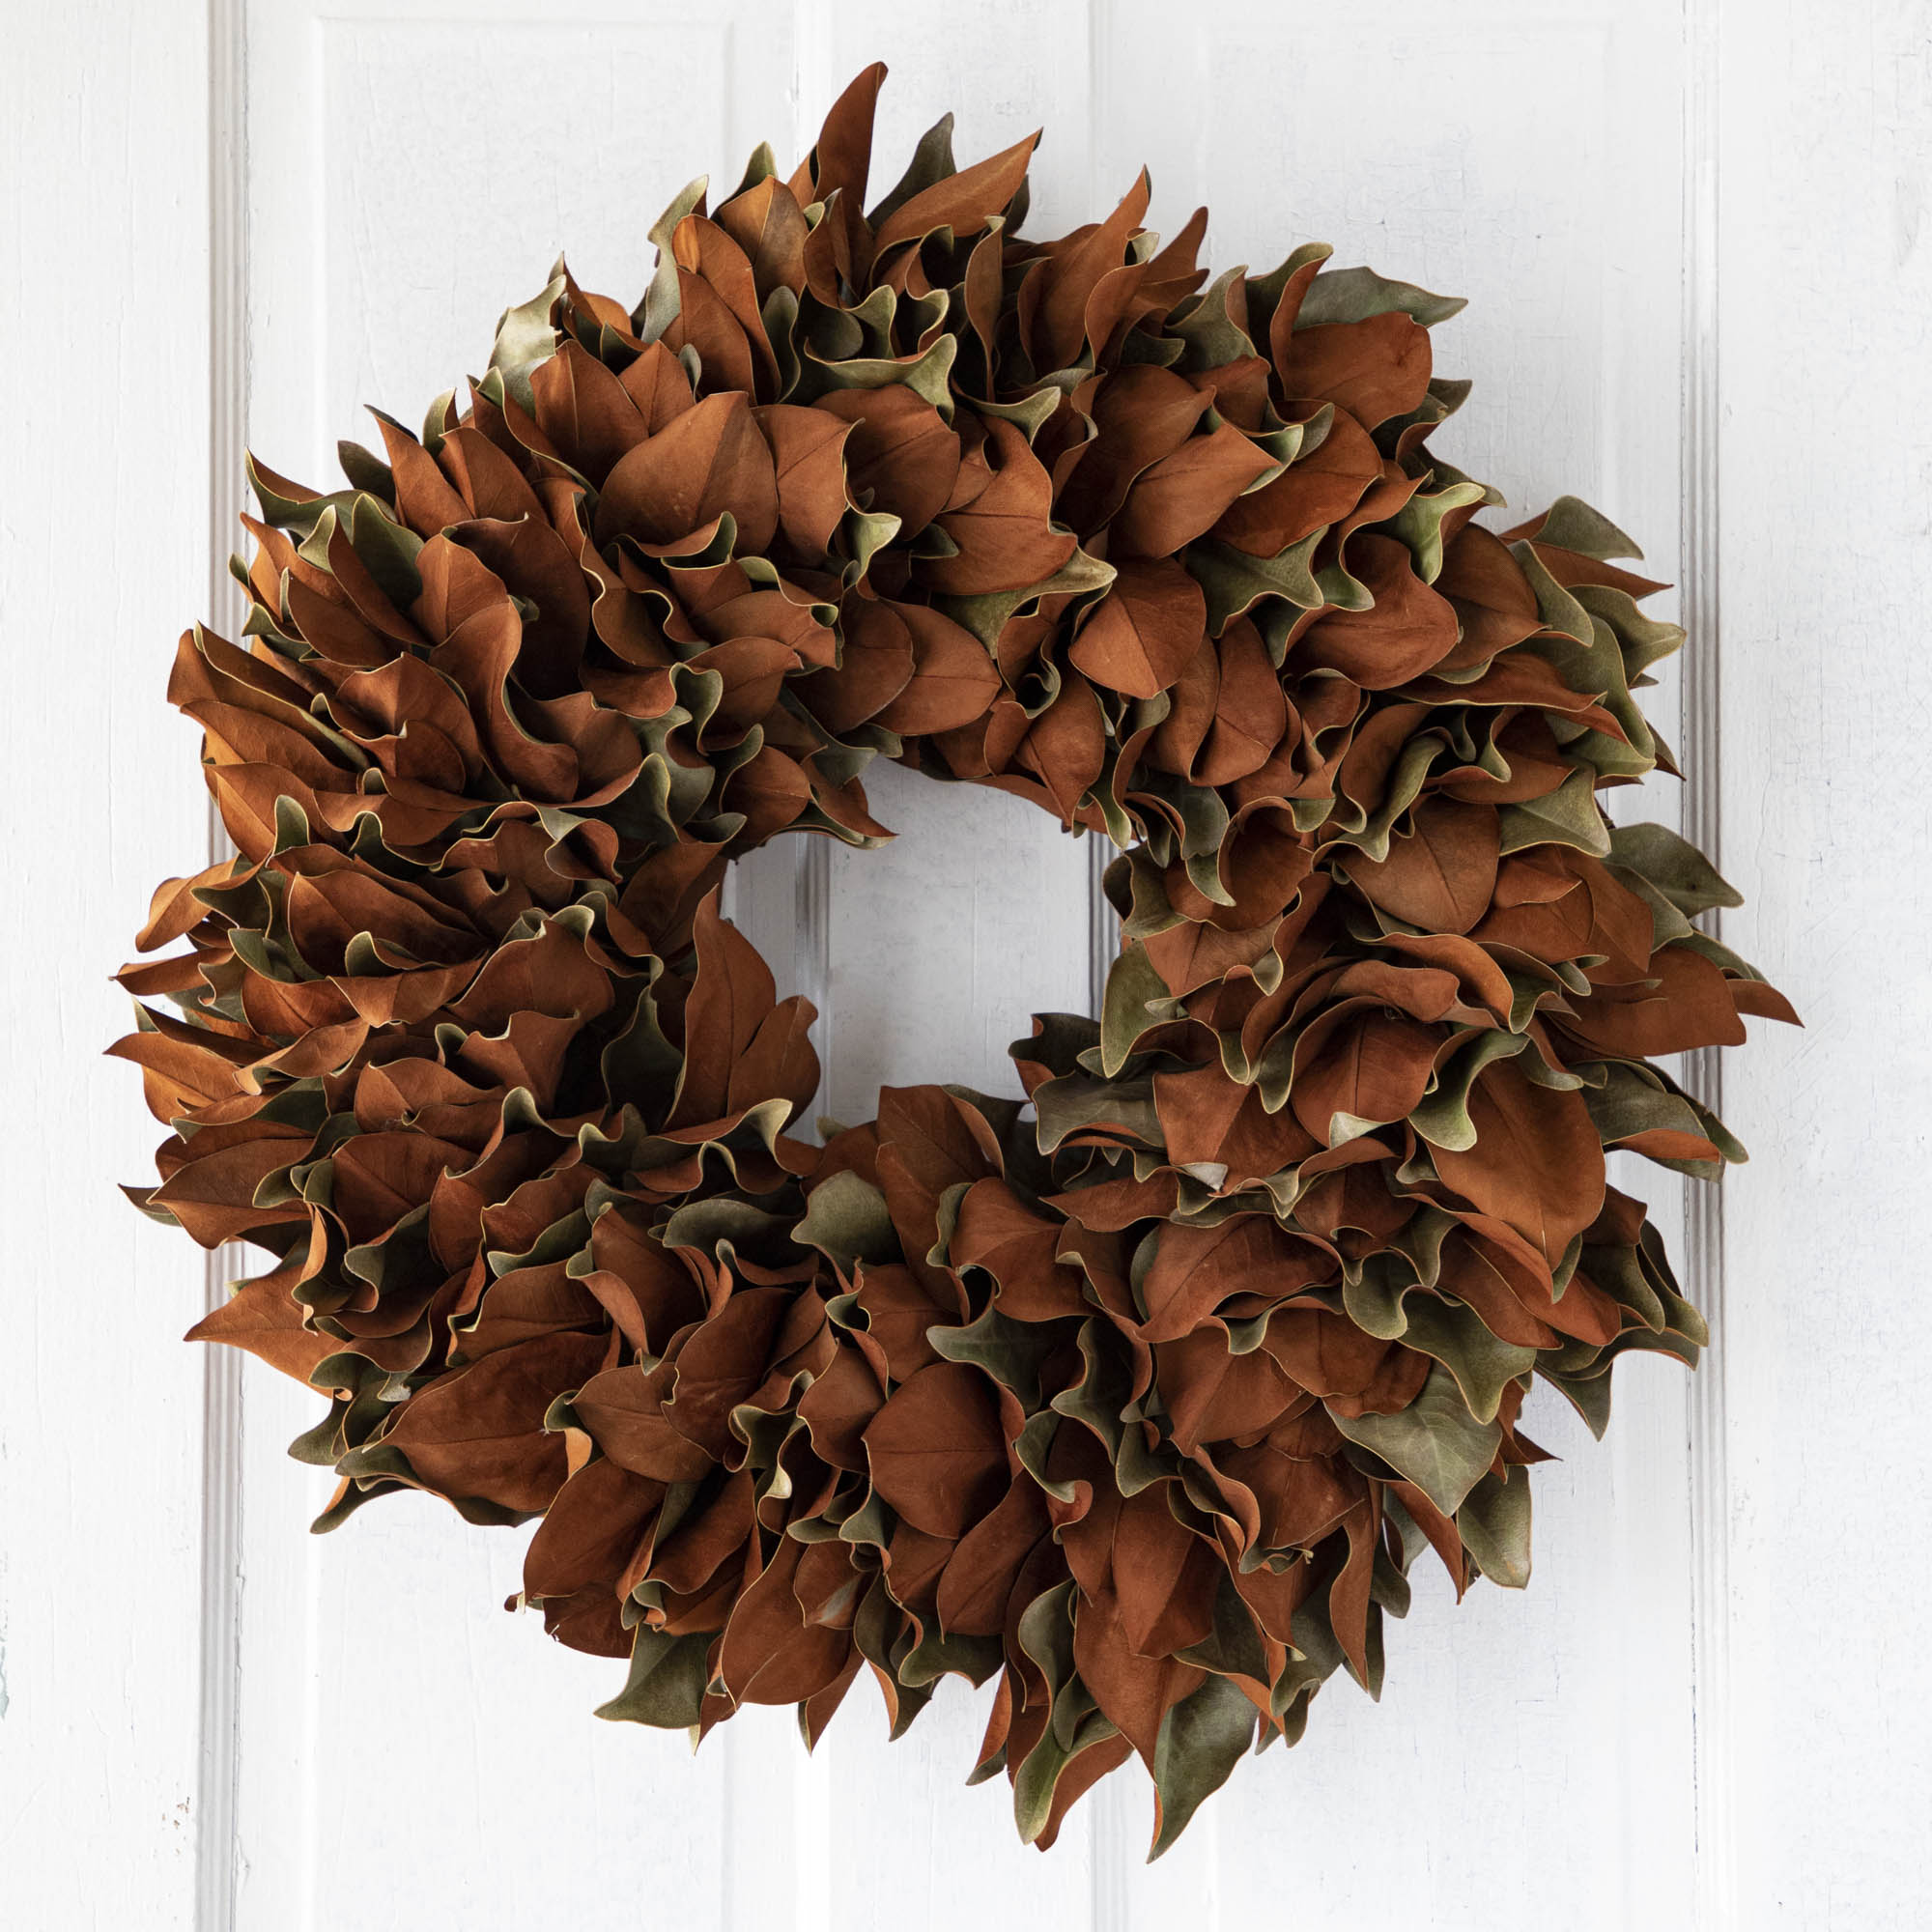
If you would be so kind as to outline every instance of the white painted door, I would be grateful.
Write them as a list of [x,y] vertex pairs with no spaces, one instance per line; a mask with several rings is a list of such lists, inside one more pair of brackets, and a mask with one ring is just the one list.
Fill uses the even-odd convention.
[[[1932,1804],[1918,1381],[1932,1329],[1916,1239],[1932,1071],[1932,897],[1926,867],[1932,377],[1927,351],[1932,7],[1908,0],[1479,0],[1465,7],[1130,0],[96,0],[22,17],[5,53],[9,465],[0,589],[15,719],[3,955],[16,1093],[1,1180],[10,1237],[0,1424],[0,1923],[333,1932],[565,1924],[578,1928],[1234,1927],[1884,1928],[1927,1922],[1916,1868]],[[1471,302],[1437,337],[1442,369],[1476,381],[1443,448],[1528,512],[1566,489],[1603,506],[1682,582],[1692,647],[1654,712],[1691,778],[1639,813],[1688,824],[1749,897],[1726,934],[1791,993],[1810,1031],[1753,1042],[1722,1074],[1727,1115],[1757,1155],[1718,1206],[1641,1179],[1719,1333],[1694,1384],[1657,1357],[1627,1360],[1605,1445],[1550,1406],[1530,1427],[1566,1460],[1539,1474],[1536,1578],[1525,1596],[1479,1587],[1459,1610],[1432,1570],[1392,1639],[1385,1702],[1331,1685],[1300,1747],[1244,1768],[1161,1864],[1143,1867],[1151,1798],[1129,1773],[1082,1804],[1048,1857],[1016,1846],[1002,1782],[964,1788],[982,1716],[957,1684],[898,1746],[859,1692],[810,1761],[783,1714],[751,1711],[705,1744],[593,1721],[614,1668],[548,1644],[534,1617],[505,1616],[526,1540],[405,1494],[309,1539],[326,1482],[282,1455],[312,1406],[293,1384],[174,1345],[206,1291],[193,1253],[105,1198],[148,1154],[130,1080],[90,1059],[120,1018],[105,987],[155,881],[209,849],[189,731],[159,701],[174,630],[223,602],[241,436],[285,473],[321,480],[368,402],[407,418],[484,358],[497,310],[540,286],[560,248],[586,287],[640,290],[656,213],[691,174],[731,177],[758,139],[798,155],[843,81],[883,56],[882,168],[951,106],[964,156],[1045,127],[1034,198],[1040,231],[1085,219],[1151,164],[1156,228],[1210,206],[1208,260],[1267,267],[1304,239]],[[817,998],[831,1114],[867,1118],[881,1082],[1013,1087],[1004,1048],[1032,1011],[1090,1008],[1094,954],[1090,853],[1020,802],[885,772],[869,789],[893,848],[762,856],[735,884],[736,912],[786,983]]]

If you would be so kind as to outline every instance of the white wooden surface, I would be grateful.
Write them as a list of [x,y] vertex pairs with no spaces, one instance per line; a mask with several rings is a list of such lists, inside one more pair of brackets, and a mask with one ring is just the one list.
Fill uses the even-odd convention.
[[189,1922],[197,1830],[202,1367],[175,1340],[202,1306],[200,1255],[128,1209],[113,1188],[149,1163],[153,1137],[103,1046],[126,1026],[126,999],[107,982],[152,883],[207,850],[207,811],[194,768],[195,733],[157,704],[180,621],[207,593],[208,63],[203,10],[190,0],[9,12],[1,55],[0,406],[8,451],[0,483],[0,638],[4,638],[7,732],[0,980],[7,1124],[0,1158],[0,1920],[13,1927],[178,1926]]
[[[1916,1264],[1932,1064],[1927,753],[1932,525],[1932,11],[1923,0],[1473,0],[1470,6],[930,0],[575,0],[562,26],[538,0],[99,0],[13,19],[0,65],[8,463],[0,472],[0,617],[14,728],[5,851],[7,1347],[0,1350],[0,1923],[39,1928],[574,1928],[1222,1927],[1907,1928],[1926,1921],[1918,1868],[1932,1795],[1919,1381],[1932,1321]],[[235,423],[277,469],[318,478],[365,401],[409,416],[484,355],[497,308],[539,284],[559,246],[590,287],[640,287],[656,212],[690,173],[732,177],[757,138],[798,152],[851,71],[888,58],[879,167],[952,106],[965,156],[1044,126],[1035,225],[1077,222],[1152,164],[1158,227],[1210,204],[1209,259],[1266,268],[1303,238],[1472,301],[1438,336],[1438,366],[1478,385],[1441,447],[1526,508],[1574,489],[1645,539],[1660,575],[1693,568],[1694,689],[1657,694],[1665,736],[1717,749],[1689,803],[1750,901],[1725,933],[1792,993],[1810,1028],[1761,1036],[1724,1070],[1725,1110],[1757,1157],[1691,1231],[1722,1325],[1696,1394],[1659,1362],[1627,1363],[1605,1446],[1546,1409],[1533,1587],[1453,1605],[1430,1578],[1393,1642],[1384,1706],[1331,1687],[1301,1747],[1248,1768],[1159,1866],[1142,1867],[1149,1801],[1127,1778],[1085,1803],[1045,1860],[1014,1846],[1001,1785],[962,1789],[979,1714],[955,1696],[895,1747],[860,1693],[809,1763],[778,1713],[727,1725],[693,1763],[681,1741],[591,1720],[611,1674],[502,1613],[524,1540],[398,1497],[312,1541],[318,1479],[280,1453],[310,1406],[265,1370],[227,1383],[175,1340],[205,1293],[196,1253],[118,1206],[110,1183],[143,1172],[149,1136],[127,1070],[94,1057],[121,1021],[107,985],[155,880],[207,850],[190,734],[159,703],[175,631],[210,602],[210,552],[230,547]],[[1009,1089],[1004,1045],[1033,1009],[1086,1004],[1089,854],[1012,800],[885,775],[873,791],[896,848],[748,867],[736,903],[780,974],[824,1001],[829,1111],[862,1117],[878,1084],[942,1077]]]
[[1921,1638],[1932,1589],[1922,1366],[1932,1349],[1932,1302],[1918,1289],[1932,1074],[1932,806],[1927,784],[1932,667],[1920,639],[1932,594],[1932,22],[1918,5],[1814,8],[1778,0],[1724,24],[1721,210],[1723,730],[1725,867],[1752,904],[1729,919],[1807,1017],[1806,1033],[1769,1039],[1728,1072],[1727,1113],[1757,1157],[1733,1185],[1727,1210],[1731,1738],[1719,1774],[1735,1788],[1738,1923],[1801,1926],[1924,1923],[1928,1908],[1924,1857],[1932,1802],[1932,1665]]

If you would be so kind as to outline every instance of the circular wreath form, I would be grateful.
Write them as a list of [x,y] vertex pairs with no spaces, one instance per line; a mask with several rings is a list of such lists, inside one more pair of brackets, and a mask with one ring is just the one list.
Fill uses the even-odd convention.
[[[715,213],[695,184],[653,229],[661,265],[637,311],[556,279],[502,321],[487,376],[432,406],[422,438],[381,416],[386,461],[345,442],[346,490],[322,496],[256,467],[246,650],[198,628],[182,640],[169,696],[205,728],[205,773],[240,857],[161,888],[140,946],[190,949],[121,976],[150,1006],[122,1044],[172,1133],[142,1204],[208,1246],[248,1239],[275,1260],[192,1332],[247,1349],[333,1399],[295,1452],[341,1472],[326,1525],[384,1492],[426,1489],[484,1523],[538,1517],[524,1594],[563,1642],[631,1662],[609,1716],[705,1731],[745,1702],[796,1704],[809,1742],[867,1667],[899,1732],[950,1671],[997,1686],[976,1777],[1007,1771],[1022,1837],[1045,1846],[1079,1794],[1135,1753],[1154,1776],[1157,1852],[1256,1741],[1294,1740],[1331,1670],[1379,1689],[1382,1623],[1425,1542],[1455,1579],[1526,1580],[1530,1518],[1521,1398],[1539,1375],[1602,1431],[1613,1360],[1634,1348],[1694,1361],[1704,1335],[1638,1203],[1605,1182],[1612,1147],[1707,1176],[1742,1150],[1651,1058],[1744,1037],[1742,1013],[1793,1018],[1784,1000],[1690,920],[1736,897],[1693,848],[1656,825],[1611,829],[1596,795],[1670,763],[1632,695],[1682,634],[1642,614],[1627,539],[1574,498],[1500,536],[1471,521],[1495,497],[1426,447],[1467,385],[1433,379],[1429,327],[1459,305],[1301,247],[1269,275],[1197,270],[1205,210],[1165,248],[1144,229],[1146,175],[1108,218],[1047,243],[1019,239],[1032,141],[955,172],[946,121],[865,213],[876,67],[854,82],[788,183],[764,149]],[[885,1091],[872,1123],[790,1136],[818,1081],[809,1020],[716,906],[729,861],[786,830],[878,844],[859,777],[873,756],[1015,793],[1122,848],[1105,879],[1123,935],[1099,1019],[1047,1014],[1013,1049],[1027,1103],[936,1086]]]

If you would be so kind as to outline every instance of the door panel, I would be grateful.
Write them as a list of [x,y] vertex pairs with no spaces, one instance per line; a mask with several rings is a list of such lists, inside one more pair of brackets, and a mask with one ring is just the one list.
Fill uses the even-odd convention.
[[[1353,14],[1268,0],[1191,12],[1136,0],[969,0],[946,9],[736,0],[692,12],[650,0],[583,0],[559,26],[532,0],[252,0],[246,66],[250,442],[274,469],[320,479],[367,402],[415,422],[432,395],[483,363],[497,310],[540,287],[560,248],[585,285],[635,295],[650,270],[646,229],[690,173],[731,181],[755,140],[801,154],[831,98],[867,59],[886,57],[875,190],[947,108],[968,159],[1046,127],[1035,172],[1035,232],[1103,213],[1149,162],[1158,228],[1210,205],[1209,261],[1267,267],[1304,239],[1472,302],[1437,338],[1445,374],[1472,376],[1475,394],[1437,442],[1526,513],[1568,489],[1649,539],[1658,575],[1678,572],[1687,252],[1683,120],[1690,72],[1679,7],[1492,0],[1451,15],[1407,0]],[[1426,1563],[1409,1621],[1392,1628],[1386,1711],[1339,1682],[1318,1702],[1307,1744],[1245,1770],[1159,1866],[1143,1868],[1151,1796],[1123,1776],[1081,1805],[1049,1860],[1014,1844],[1003,1783],[965,1790],[984,1707],[955,1684],[898,1746],[864,1689],[808,1761],[784,1713],[752,1712],[689,1755],[682,1740],[591,1719],[620,1673],[545,1643],[533,1619],[504,1616],[526,1536],[473,1529],[424,1497],[388,1498],[318,1544],[300,1533],[327,1485],[281,1456],[311,1405],[263,1373],[246,1378],[238,1735],[241,1925],[330,1927],[469,1925],[541,1918],[591,1928],[659,1921],[716,1928],[985,1924],[1360,1927],[1517,1921],[1572,1928],[1692,1922],[1694,1626],[1699,1610],[1685,1384],[1666,1365],[1627,1364],[1606,1445],[1550,1404],[1530,1430],[1565,1459],[1539,1476],[1536,1581],[1525,1597],[1480,1588],[1460,1609]],[[1017,1092],[1006,1047],[1036,1010],[1091,1009],[1094,851],[1019,800],[884,770],[867,779],[874,812],[900,837],[873,853],[786,840],[738,869],[728,899],[781,981],[819,1004],[824,1112],[868,1118],[880,1086],[937,1079]],[[1632,1175],[1679,1246],[1679,1190]],[[1680,734],[1676,683],[1653,706],[1666,738]],[[1633,814],[1677,817],[1666,792]]]
[[[1488,4],[1463,9],[1259,7],[1181,22],[1153,0],[1121,0],[1098,145],[1116,185],[1145,157],[1153,171],[1155,225],[1173,227],[1198,203],[1210,208],[1207,259],[1268,269],[1304,239],[1331,242],[1337,268],[1361,263],[1470,303],[1435,331],[1438,375],[1473,378],[1473,394],[1432,445],[1510,500],[1483,521],[1501,528],[1569,491],[1648,540],[1657,576],[1677,575],[1682,284],[1678,10],[1655,0],[1620,7]],[[1536,1578],[1521,1596],[1480,1585],[1459,1608],[1438,1565],[1422,1560],[1408,1620],[1390,1626],[1383,1709],[1339,1680],[1317,1698],[1304,1744],[1250,1769],[1216,1801],[1218,1923],[1263,1922],[1292,1902],[1296,1923],[1343,1931],[1364,1924],[1482,1925],[1496,1909],[1500,1882],[1520,1923],[1585,1928],[1687,1923],[1691,1890],[1691,1592],[1685,1378],[1673,1365],[1627,1362],[1618,1369],[1617,1419],[1603,1445],[1541,1384],[1525,1409],[1529,1434],[1564,1460],[1537,1472]],[[1625,1162],[1617,1183],[1647,1196],[1674,1252],[1681,1252],[1678,1187],[1646,1163]],[[1627,814],[1676,820],[1676,798],[1660,781]],[[1667,739],[1677,739],[1676,668],[1652,707]],[[1166,93],[1177,111],[1146,113]]]
[[1932,794],[1924,781],[1932,670],[1921,638],[1931,603],[1932,367],[1924,340],[1932,260],[1924,210],[1932,162],[1932,11],[1913,0],[1839,10],[1781,3],[1721,19],[1718,225],[1723,254],[1717,320],[1724,352],[1719,586],[1735,668],[1722,682],[1720,787],[1725,870],[1748,898],[1724,934],[1790,994],[1806,1029],[1773,1028],[1727,1075],[1727,1116],[1755,1157],[1727,1191],[1724,1254],[1731,1313],[1725,1616],[1732,1719],[1711,1771],[1730,1799],[1739,1855],[1726,1896],[1740,1925],[1907,1925],[1925,1916],[1924,1820],[1932,1814],[1932,1662],[1918,1635],[1932,1590],[1932,1550],[1897,1525],[1922,1520],[1928,1482],[1921,1421],[1932,1303],[1918,1288],[1926,1095],[1932,1092]]
[[[795,1752],[785,1723],[721,1737],[694,1763],[683,1738],[597,1722],[589,1713],[621,1686],[622,1668],[550,1644],[534,1615],[506,1616],[528,1532],[477,1532],[427,1497],[393,1496],[316,1544],[301,1529],[327,1497],[328,1479],[285,1461],[283,1443],[314,1416],[300,1390],[248,1378],[241,1728],[240,1924],[282,1932],[298,1908],[327,1932],[390,1926],[406,1899],[424,1927],[525,1922],[747,1924],[762,1919],[756,1883],[726,1880],[789,1803]],[[266,0],[249,18],[251,444],[271,467],[306,480],[331,476],[337,437],[379,442],[366,403],[418,424],[432,397],[485,366],[498,311],[541,289],[560,249],[586,286],[636,297],[650,274],[649,226],[686,179],[737,168],[756,140],[790,128],[789,14],[761,4],[711,5],[698,24],[676,6],[584,5],[559,29],[540,7],[459,3],[316,8]]]

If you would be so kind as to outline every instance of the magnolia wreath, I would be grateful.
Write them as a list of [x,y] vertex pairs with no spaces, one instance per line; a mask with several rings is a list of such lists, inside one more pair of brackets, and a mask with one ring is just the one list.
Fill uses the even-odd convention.
[[[1638,1202],[1605,1183],[1612,1148],[1707,1177],[1743,1150],[1654,1059],[1744,1037],[1743,1014],[1793,1018],[1784,1000],[1692,920],[1737,898],[1695,849],[1658,825],[1611,826],[1598,795],[1673,764],[1633,696],[1682,633],[1644,614],[1629,540],[1575,498],[1498,535],[1472,519],[1500,498],[1428,448],[1468,385],[1434,377],[1429,327],[1461,305],[1302,247],[1267,275],[1198,269],[1205,210],[1166,245],[1144,228],[1146,175],[1107,218],[1047,242],[1021,239],[1032,140],[958,170],[944,120],[867,210],[876,66],[851,86],[788,181],[764,147],[715,212],[696,183],[652,230],[660,264],[637,309],[555,279],[502,320],[486,375],[431,405],[421,437],[379,414],[384,455],[342,443],[346,488],[323,496],[255,465],[245,649],[198,627],[181,640],[169,696],[204,729],[204,773],[238,856],[160,888],[130,968],[139,1030],[119,1045],[171,1133],[139,1203],[208,1247],[248,1240],[272,1260],[197,1328],[315,1386],[331,1406],[294,1452],[340,1473],[325,1526],[384,1492],[428,1490],[478,1523],[538,1519],[522,1595],[559,1640],[630,1662],[607,1716],[705,1732],[746,1703],[793,1703],[810,1743],[865,1670],[900,1733],[949,1672],[996,1687],[975,1779],[1006,1772],[1022,1838],[1047,1846],[1079,1795],[1133,1755],[1152,1773],[1158,1852],[1247,1750],[1300,1736],[1315,1690],[1339,1667],[1373,1693],[1424,1544],[1455,1582],[1527,1579],[1533,1444],[1517,1426],[1533,1377],[1603,1430],[1617,1355],[1648,1349],[1693,1364],[1706,1335]],[[792,1133],[818,1084],[810,1020],[718,908],[726,867],[783,831],[879,844],[860,778],[872,757],[1013,793],[1119,848],[1104,880],[1122,933],[1099,1018],[1044,1014],[1012,1048],[1025,1101],[937,1086],[884,1091],[872,1122]]]

